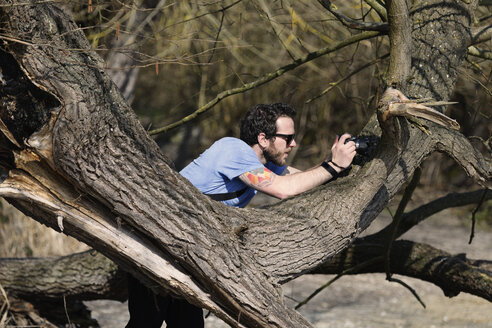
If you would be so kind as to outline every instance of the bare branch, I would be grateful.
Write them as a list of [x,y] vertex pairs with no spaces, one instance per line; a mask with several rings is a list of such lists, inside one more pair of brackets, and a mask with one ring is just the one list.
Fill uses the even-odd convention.
[[[403,215],[402,219],[396,234],[396,238],[401,236],[415,226],[429,217],[441,211],[449,208],[465,206],[479,203],[482,197],[486,200],[492,199],[492,193],[488,192],[483,196],[486,189],[481,189],[471,192],[455,193],[451,193],[419,207]],[[390,229],[390,226],[388,226],[375,234],[367,237],[369,239],[383,239],[388,233]]]
[[331,285],[343,276],[346,275],[359,273],[363,268],[368,266],[373,265],[384,260],[383,255],[378,257],[373,257],[372,259],[349,268],[338,274],[333,278],[329,280],[329,281],[318,288],[306,298],[295,306],[295,309],[298,309],[309,302],[312,298]]
[[424,308],[426,308],[426,306],[424,302],[421,299],[417,292],[409,285],[403,281],[404,280],[394,278],[390,275],[389,277],[388,274],[386,279],[390,282],[395,282],[401,285],[411,292],[412,294],[423,307]]
[[266,19],[271,27],[272,30],[275,35],[284,49],[292,60],[295,60],[295,56],[288,47],[282,38],[279,31],[277,31],[276,25],[280,25],[272,20],[271,13],[269,9],[266,5],[264,1],[261,1],[260,4],[261,8],[263,11],[266,18]]
[[478,28],[473,29],[472,32],[472,45],[489,41],[492,39],[492,25],[487,25],[489,26],[482,26]]
[[492,60],[492,51],[491,51],[480,49],[474,46],[470,46],[468,49],[468,54],[474,56],[485,59],[490,60]]
[[[492,302],[492,271],[490,271],[490,262],[486,261],[469,260],[463,255],[452,255],[429,245],[403,240],[398,240],[393,244],[391,272],[427,281],[439,286],[448,297],[452,297],[464,292],[481,297]],[[360,266],[359,270],[350,272],[350,274],[363,273],[381,273],[385,272],[384,260],[380,258],[384,250],[383,244],[377,243],[369,243],[364,240],[358,240],[350,248],[310,273],[321,274],[335,274],[359,265],[372,259],[381,259],[372,265]]]
[[211,63],[212,60],[215,53],[217,43],[219,39],[220,34],[222,30],[223,24],[225,17],[225,11],[223,11],[221,16],[220,23],[216,36],[214,42],[213,50],[207,62],[207,63]]
[[351,72],[337,81],[335,82],[330,83],[330,86],[324,90],[319,94],[307,100],[306,103],[309,103],[319,98],[332,90],[337,86],[350,78],[360,72],[366,68],[370,67],[380,62],[388,57],[388,54],[381,56],[370,62],[365,64]]
[[186,23],[200,18],[209,15],[213,15],[220,12],[224,13],[224,12],[230,8],[231,8],[242,1],[243,0],[237,0],[237,1],[219,9],[215,11],[209,12],[204,13],[196,16],[179,21],[166,26],[157,32],[158,33],[159,33],[173,26]]
[[352,19],[343,14],[339,12],[337,7],[328,0],[318,0],[320,4],[336,17],[343,25],[349,28],[360,30],[369,31],[378,31],[384,33],[384,34],[388,33],[389,27],[388,23],[375,23],[363,22]]
[[363,40],[369,39],[381,35],[380,33],[371,31],[372,32],[364,32],[353,36],[333,46],[329,46],[314,52],[308,54],[304,57],[296,60],[290,64],[282,67],[273,72],[267,74],[252,82],[245,84],[241,87],[231,89],[221,92],[213,99],[203,106],[199,108],[191,114],[176,122],[161,128],[149,131],[149,135],[155,135],[160,133],[164,133],[172,129],[182,125],[194,119],[198,116],[206,112],[224,99],[230,96],[248,91],[269,82],[282,75],[312,60]]
[[387,0],[388,18],[390,28],[389,32],[390,42],[390,62],[386,84],[405,91],[406,82],[410,72],[411,62],[411,46],[412,42],[411,27],[408,11],[408,7],[405,0]]
[[397,209],[397,210],[389,227],[389,232],[386,236],[385,247],[385,266],[387,279],[391,281],[391,276],[392,274],[390,269],[391,265],[391,258],[392,244],[396,239],[399,226],[403,218],[404,212],[407,205],[410,200],[412,195],[420,180],[422,170],[419,166],[415,171],[411,181],[407,187]]
[[99,299],[103,298],[122,301],[126,299],[126,284],[125,273],[114,263],[95,250],[55,258],[34,258],[0,259],[0,284],[6,288],[11,295],[30,300],[36,300],[59,299],[64,296],[76,298],[82,300]]
[[473,240],[474,236],[475,227],[476,219],[476,214],[485,201],[487,193],[491,193],[489,189],[485,189],[487,190],[484,190],[479,202],[475,209],[473,210],[472,215],[472,224],[470,236],[469,240],[469,244],[471,244]]
[[[488,261],[467,259],[462,255],[453,256],[426,244],[421,244],[403,240],[395,241],[392,254],[392,273],[399,274],[424,280],[435,284],[442,288],[447,296],[455,296],[460,292],[466,292],[492,301],[492,262]],[[48,268],[45,272],[36,270],[41,273],[29,277],[33,280],[31,285],[35,286],[37,281],[43,281],[51,277],[50,264],[57,263],[57,270],[65,271],[73,268],[70,263],[75,262],[83,263],[88,260],[94,264],[99,263],[100,270],[94,271],[100,279],[99,286],[106,286],[97,293],[91,285],[94,279],[90,274],[86,274],[78,276],[80,287],[76,293],[70,293],[75,298],[82,298],[81,295],[93,294],[91,299],[112,299],[121,288],[120,283],[121,271],[110,269],[116,267],[112,261],[92,251],[51,259],[46,258],[30,259],[22,259],[22,265],[15,264],[9,259],[0,259],[0,283],[7,291],[11,292],[18,289],[13,280],[7,276],[11,274],[27,276],[30,272],[24,268]],[[384,273],[384,246],[380,243],[371,243],[366,240],[359,239],[349,248],[310,273],[317,274],[336,274],[337,276],[321,287],[302,304],[306,303],[323,289],[344,275],[366,273]],[[52,282],[51,286],[60,293],[69,290],[73,286],[65,278]],[[27,288],[22,291],[23,296],[30,295]],[[37,295],[37,290],[31,289],[32,295]],[[52,297],[57,297],[57,293],[50,293]]]
[[492,185],[492,158],[490,153],[484,156],[477,148],[473,146],[467,138],[459,132],[452,130],[441,129],[441,132],[439,136],[434,135],[433,138],[436,138],[437,146],[438,150],[448,154],[451,157],[465,170],[467,174],[481,185],[490,188]]
[[385,22],[387,21],[387,12],[385,7],[380,4],[377,0],[365,0],[365,1],[370,7],[376,11],[381,19]]

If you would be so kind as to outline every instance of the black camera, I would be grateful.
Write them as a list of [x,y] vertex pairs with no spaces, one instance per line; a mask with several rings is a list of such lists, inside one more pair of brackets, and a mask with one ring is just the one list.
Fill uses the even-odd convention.
[[370,156],[377,145],[379,141],[379,137],[375,136],[359,136],[355,137],[351,137],[346,139],[345,142],[346,143],[352,140],[355,144],[357,154],[365,156]]

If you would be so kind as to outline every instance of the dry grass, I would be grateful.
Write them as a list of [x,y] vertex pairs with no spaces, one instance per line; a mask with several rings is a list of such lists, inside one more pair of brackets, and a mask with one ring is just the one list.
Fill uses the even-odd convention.
[[15,327],[27,327],[52,328],[56,328],[56,326],[40,316],[31,304],[25,301],[11,298],[8,297],[6,292],[0,284],[0,328]]
[[76,252],[87,250],[89,247],[73,238],[58,232],[41,224],[26,216],[2,199],[0,203],[0,257],[41,257],[67,255]]

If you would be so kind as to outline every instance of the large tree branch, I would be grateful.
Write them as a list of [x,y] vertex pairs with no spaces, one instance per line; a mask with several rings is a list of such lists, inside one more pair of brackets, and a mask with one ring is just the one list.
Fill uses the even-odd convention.
[[[32,8],[18,7],[7,8],[3,17],[16,17],[20,19],[6,21],[14,39],[26,39],[25,46],[11,42],[7,48],[16,57],[8,58],[8,67],[17,67],[16,60],[31,78],[27,78],[19,71],[3,70],[9,80],[15,78],[28,83],[30,79],[50,94],[36,93],[31,101],[35,104],[47,99],[51,106],[40,107],[43,118],[34,121],[36,133],[20,128],[10,131],[21,121],[9,116],[4,117],[5,133],[17,147],[4,140],[3,147],[10,156],[6,165],[10,168],[7,179],[0,185],[0,192],[24,212],[54,228],[62,230],[92,245],[152,285],[151,280],[158,283],[156,289],[165,289],[184,296],[197,305],[210,309],[233,326],[269,326],[282,327],[293,323],[301,327],[310,325],[295,312],[286,308],[281,301],[281,294],[275,283],[275,263],[260,262],[256,254],[267,254],[270,250],[261,248],[265,241],[278,240],[290,221],[296,225],[305,221],[287,211],[243,210],[225,207],[212,201],[200,193],[176,172],[151,139],[101,69],[102,64],[90,48],[78,29],[63,12],[50,5],[38,5]],[[334,252],[343,248],[353,237],[352,229],[343,228],[340,232],[323,238],[333,245]],[[258,241],[253,234],[239,235],[234,232],[252,218],[263,232],[270,231],[268,238]],[[313,252],[314,257],[304,264],[302,271],[320,263],[331,254]],[[289,271],[296,267],[294,257],[302,259],[304,254],[296,253],[286,257],[285,269]],[[25,30],[23,24],[29,20],[22,17],[37,17],[37,28]],[[23,107],[24,103],[13,101],[10,106],[18,112],[32,110],[33,106]],[[351,211],[359,211],[373,198],[369,193],[364,201]],[[330,226],[327,221],[333,219],[328,210],[320,224]],[[385,156],[390,162],[378,161],[374,167],[391,164],[393,156]],[[320,222],[313,220],[308,230],[317,230]],[[310,249],[314,247],[307,237],[305,244]],[[347,216],[357,221],[357,214]],[[280,221],[283,229],[275,229]]]
[[[28,173],[21,171],[10,171],[9,176],[0,187],[0,193],[10,202],[25,213],[56,230],[75,236],[80,240],[104,250],[105,255],[122,264],[129,270],[157,292],[165,292],[169,291],[189,297],[190,301],[203,307],[208,308],[226,321],[230,321],[224,313],[197,284],[177,265],[173,265],[168,255],[160,249],[155,247],[144,237],[131,232],[124,228],[125,224],[113,214],[109,212],[95,199],[76,192],[66,180],[32,161],[24,159],[27,163],[26,169]],[[72,203],[64,203],[68,199],[76,200]],[[36,178],[32,177],[34,171]]]
[[[472,192],[456,193],[452,193],[434,200],[411,211],[403,215],[400,223],[396,232],[396,238],[401,236],[415,226],[431,216],[445,209],[455,207],[459,207],[467,205],[477,204],[482,200],[488,200],[492,199],[492,192],[486,188],[482,190],[477,190]],[[382,240],[387,238],[390,227],[387,226],[375,234],[364,238],[368,240]]]
[[[433,283],[441,288],[446,296],[452,297],[464,292],[492,301],[492,262],[466,259],[464,255],[453,255],[428,245],[402,240],[394,241],[391,256],[391,272],[394,273],[416,278]],[[311,273],[337,274],[357,266],[361,269],[349,273],[352,274],[385,272],[384,257],[384,244],[370,243],[364,241],[359,241],[330,261],[317,268]],[[377,258],[381,259],[368,265],[361,265]]]
[[[477,0],[457,3],[453,1],[435,1],[423,4],[410,13],[412,23],[412,65],[405,94],[410,97],[417,98],[432,98],[438,100],[448,100],[454,88],[457,75],[463,59],[466,55],[468,47],[472,42],[470,29],[472,24],[471,8],[476,8]],[[439,20],[439,29],[433,24]],[[449,38],[449,31],[453,31],[453,36]],[[455,17],[461,17],[457,21]]]
[[446,153],[452,158],[464,169],[466,173],[478,183],[485,187],[492,188],[492,155],[486,151],[484,155],[463,135],[460,133],[452,130],[440,129],[440,133],[436,133],[433,137],[436,141],[437,150]]
[[109,299],[123,301],[127,298],[126,281],[126,275],[116,264],[99,253],[91,250],[86,252],[74,254],[68,256],[52,258],[35,258],[1,259],[0,285],[7,290],[9,294],[26,300],[40,302],[67,297],[80,300]]

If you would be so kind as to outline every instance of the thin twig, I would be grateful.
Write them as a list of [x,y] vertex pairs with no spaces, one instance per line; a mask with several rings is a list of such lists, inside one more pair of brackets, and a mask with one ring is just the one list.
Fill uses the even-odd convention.
[[225,17],[225,11],[222,11],[222,14],[219,27],[217,33],[213,46],[213,50],[209,58],[208,63],[211,63],[213,57],[215,53],[217,43],[219,39],[220,34],[222,30],[223,24]]
[[405,190],[404,194],[393,219],[392,223],[390,227],[389,235],[387,238],[385,248],[385,263],[386,279],[391,282],[395,282],[400,284],[409,290],[415,297],[421,305],[425,308],[426,306],[421,299],[414,289],[404,282],[398,279],[392,277],[391,269],[390,260],[392,245],[396,237],[399,225],[403,216],[404,211],[414,192],[420,180],[421,175],[422,171],[421,167],[417,167],[415,171],[411,181]]
[[0,323],[0,327],[4,327],[7,319],[8,312],[10,308],[10,304],[6,293],[2,286],[0,284],[0,291],[5,300],[5,301],[2,305],[1,309],[0,310],[0,315],[3,311],[2,319],[1,317]]
[[474,235],[476,220],[476,214],[484,202],[486,198],[487,193],[489,190],[490,189],[485,189],[479,202],[476,207],[472,213],[472,223],[469,241],[468,243],[471,244],[475,234]]
[[336,82],[330,83],[330,86],[324,90],[319,94],[316,96],[309,99],[305,102],[306,104],[311,102],[319,98],[329,92],[343,82],[365,69],[376,64],[390,55],[386,54],[356,69]]
[[71,322],[68,312],[66,302],[66,298],[64,294],[63,296],[63,301],[65,314],[68,322],[68,327],[70,328],[74,327]]
[[381,19],[385,22],[387,21],[387,13],[386,8],[382,5],[376,0],[363,0],[373,9],[374,9]]
[[[271,27],[273,32],[279,41],[280,43],[287,53],[292,60],[295,60],[295,57],[288,48],[288,47],[282,39],[280,33],[278,32],[277,31],[271,18],[268,9],[264,4],[264,2],[260,3],[262,4],[264,8],[262,8],[267,20]],[[292,8],[291,10],[291,16],[292,14]]]
[[422,171],[421,167],[417,167],[415,171],[411,181],[405,190],[404,194],[400,202],[396,212],[393,219],[386,241],[385,250],[385,266],[387,279],[391,279],[390,260],[392,244],[396,237],[399,225],[403,216],[405,209],[413,194],[420,180],[421,175]]
[[360,30],[369,31],[379,31],[387,34],[389,30],[389,26],[387,22],[381,23],[371,23],[354,20],[339,12],[337,7],[328,0],[318,0],[319,3],[332,14],[345,26],[349,28]]
[[199,108],[191,114],[176,122],[161,128],[150,131],[149,134],[154,135],[165,132],[182,125],[194,119],[198,116],[206,112],[224,99],[230,96],[248,91],[269,82],[282,75],[304,64],[329,53],[333,52],[363,40],[369,39],[375,37],[380,36],[381,32],[372,31],[368,32],[364,32],[353,36],[341,42],[334,46],[329,46],[314,52],[308,54],[302,58],[298,59],[291,63],[265,75],[254,81],[243,85],[243,86],[227,90],[220,93],[213,99],[203,106]]
[[[477,78],[468,73],[464,70],[460,70],[461,74],[466,76],[467,78],[472,80],[476,83],[481,87],[483,91],[487,93],[487,95],[492,96],[492,90],[488,89],[486,84],[489,82],[492,75],[487,79],[487,83],[485,84]],[[475,69],[479,70],[482,75],[485,76],[485,75],[479,65],[471,61],[467,58],[467,62],[475,68],[473,69]]]
[[[396,234],[395,239],[401,236],[415,226],[427,218],[445,209],[464,206],[468,205],[477,204],[482,196],[485,189],[481,189],[470,192],[460,193],[452,193],[434,200],[415,209],[407,213],[405,213],[400,223]],[[378,232],[368,237],[378,239],[385,238],[389,233],[391,226],[390,224]],[[492,199],[492,193],[486,193],[485,200]]]
[[391,282],[395,282],[400,284],[409,290],[423,307],[426,308],[426,306],[425,304],[414,289],[410,286],[401,280],[390,277],[386,279]]
[[208,15],[213,15],[217,13],[222,12],[231,8],[242,1],[243,0],[239,0],[229,5],[215,11],[202,14],[174,23],[166,26],[156,33],[160,33],[167,29],[171,27],[201,18]]
[[357,273],[359,270],[376,263],[384,260],[384,256],[378,256],[345,270],[341,273],[338,274],[333,278],[326,283],[321,286],[317,289],[305,299],[297,304],[295,308],[296,310],[306,304],[315,296],[321,292],[321,291],[329,286],[344,275]]

